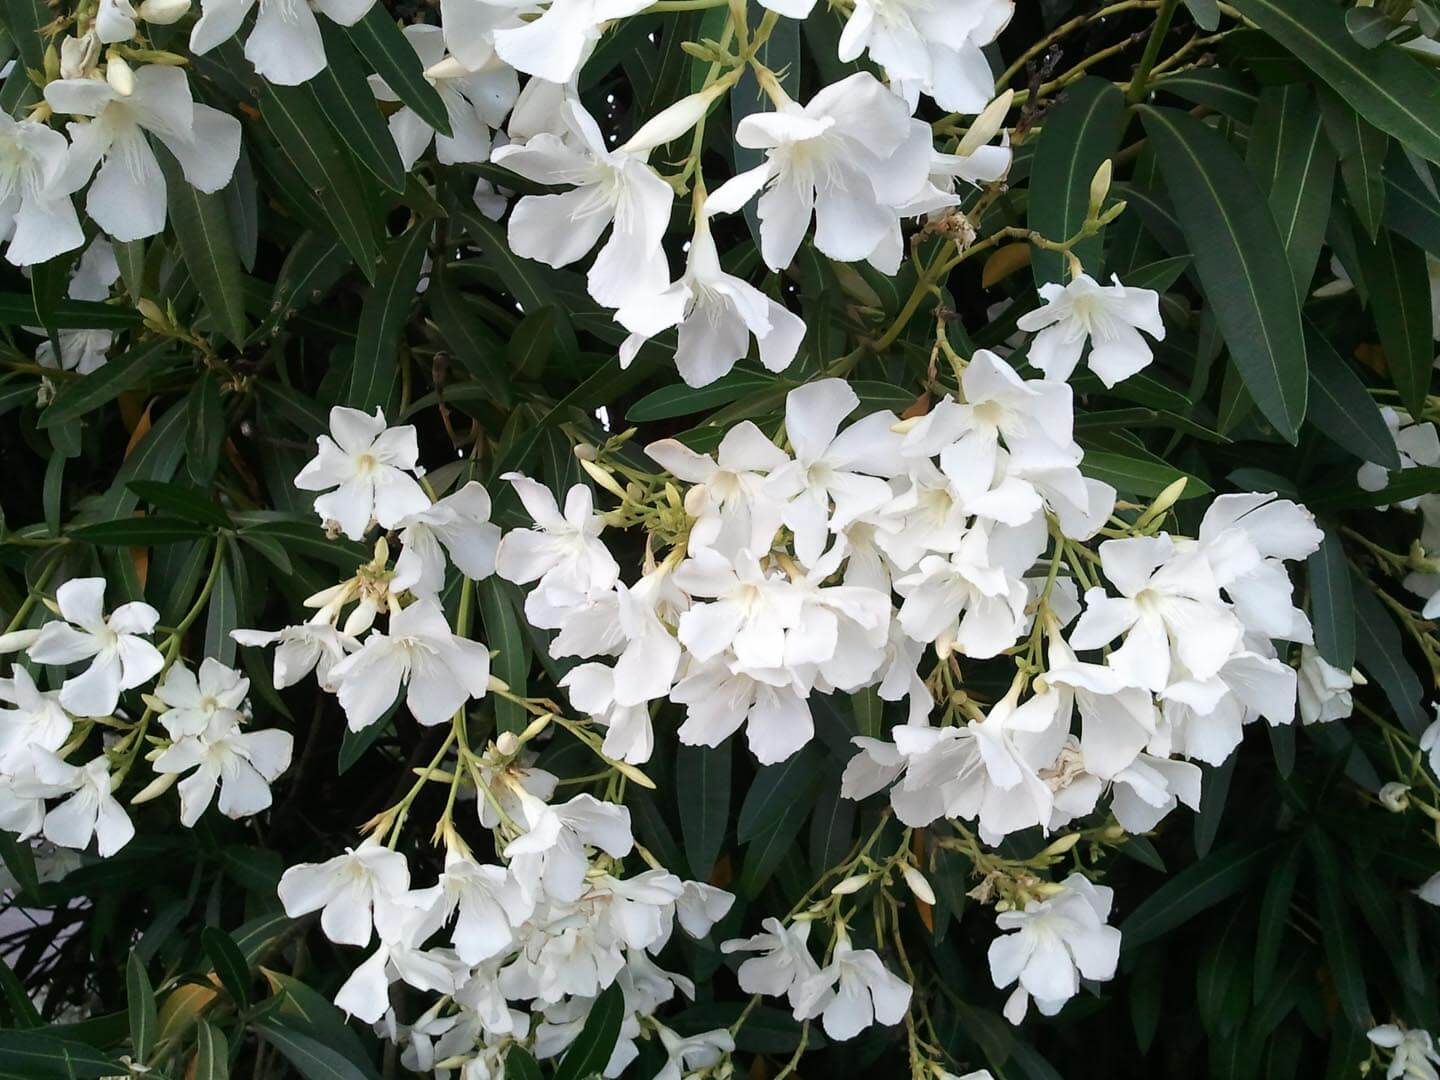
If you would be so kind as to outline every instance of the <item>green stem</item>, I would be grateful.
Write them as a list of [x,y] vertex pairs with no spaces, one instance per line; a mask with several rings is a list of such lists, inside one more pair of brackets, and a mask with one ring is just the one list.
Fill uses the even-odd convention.
[[1143,100],[1148,90],[1148,85],[1152,69],[1157,61],[1165,37],[1169,30],[1176,9],[1178,5],[1178,0],[1164,0],[1159,8],[1148,40],[1126,95],[1127,101],[1131,106]]

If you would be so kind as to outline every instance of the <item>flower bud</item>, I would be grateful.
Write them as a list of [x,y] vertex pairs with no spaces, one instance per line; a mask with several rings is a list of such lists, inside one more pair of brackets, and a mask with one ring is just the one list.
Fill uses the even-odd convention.
[[167,792],[179,779],[180,773],[163,773],[157,775],[153,781],[134,795],[129,801],[131,805],[139,805],[152,800]]
[[515,733],[507,731],[499,734],[495,741],[497,751],[507,757],[517,753],[522,743]]
[[989,143],[1000,130],[1013,101],[1015,91],[1007,90],[991,102],[985,108],[976,118],[958,145],[956,152],[957,156],[965,157],[973,154],[979,148]]
[[1182,496],[1188,483],[1188,477],[1183,476],[1178,478],[1166,487],[1155,499],[1137,522],[1137,526],[1143,527],[1163,516]]
[[613,474],[594,462],[580,457],[579,462],[583,470],[601,487],[623,501],[626,497],[626,491],[617,481]]
[[1381,787],[1377,797],[1383,807],[1393,813],[1403,813],[1409,806],[1409,786],[1395,780]]
[[436,63],[425,69],[423,73],[427,79],[434,81],[453,79],[473,74],[459,59],[453,56],[446,56]]
[[134,93],[135,83],[133,71],[125,60],[112,52],[107,54],[106,71],[106,80],[115,93],[122,97],[129,97]]
[[921,872],[913,866],[907,864],[902,869],[902,877],[912,893],[921,901],[932,906],[936,903],[936,897],[930,884]]
[[40,628],[16,630],[0,635],[0,654],[6,654],[28,649],[40,635]]
[[648,121],[626,142],[619,149],[625,153],[640,154],[672,141],[691,130],[707,112],[710,106],[718,97],[729,89],[730,82],[722,80],[670,105]]
[[1112,161],[1106,158],[1097,169],[1090,183],[1087,219],[1092,220],[1098,219],[1111,186],[1113,167]]
[[1041,856],[1057,856],[1065,854],[1074,848],[1082,838],[1080,833],[1076,832],[1059,837],[1041,852]]
[[870,874],[858,874],[845,878],[834,886],[831,890],[831,895],[838,896],[850,895],[859,891],[865,887],[870,880]]
[[188,13],[191,5],[189,0],[144,0],[137,8],[138,15],[146,22],[155,25],[171,25]]

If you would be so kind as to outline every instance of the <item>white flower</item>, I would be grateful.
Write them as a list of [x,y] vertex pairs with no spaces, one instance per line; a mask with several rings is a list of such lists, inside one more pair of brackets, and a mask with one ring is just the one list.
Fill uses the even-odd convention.
[[15,708],[0,708],[0,772],[11,773],[30,764],[33,749],[54,752],[62,747],[74,728],[71,720],[59,703],[59,694],[54,691],[40,692],[26,669],[17,665],[13,669],[11,678],[0,680],[0,700],[13,704]]
[[977,113],[984,107],[994,89],[994,77],[982,48],[994,41],[1013,15],[1013,0],[962,0],[946,3],[935,0],[856,0],[839,42],[839,59],[844,62],[856,61],[864,50],[884,69],[891,85],[898,87],[913,107],[919,92],[930,95],[941,108],[952,112]]
[[[262,78],[278,85],[297,85],[312,78],[326,67],[326,58],[316,11],[340,25],[349,26],[359,21],[372,7],[374,0],[259,0],[259,13],[245,43],[244,54]],[[189,44],[194,54],[204,54],[236,34],[257,0],[201,0],[202,13],[192,29]]]
[[831,378],[806,383],[787,394],[785,428],[795,459],[771,472],[766,492],[785,503],[784,522],[793,531],[795,553],[806,565],[813,565],[824,551],[828,531],[839,532],[858,519],[888,502],[893,492],[884,478],[902,472],[905,465],[900,455],[901,436],[891,430],[898,421],[894,414],[884,410],[866,415],[840,432],[839,425],[859,404],[859,398],[843,380]]
[[750,958],[741,963],[736,974],[741,989],[746,993],[788,997],[793,1006],[796,1002],[798,989],[819,973],[819,968],[808,949],[807,942],[812,923],[808,921],[797,922],[788,927],[772,916],[763,921],[764,932],[748,938],[727,940],[721,944],[721,951],[727,955],[737,952],[759,952],[765,955]]
[[287,914],[294,919],[319,909],[322,930],[331,942],[363,946],[370,942],[373,922],[386,922],[394,912],[398,901],[409,888],[409,869],[404,855],[388,849],[372,837],[356,848],[318,864],[302,864],[288,868],[279,882],[278,893]]
[[154,770],[161,774],[192,772],[178,784],[182,825],[193,827],[210,803],[219,785],[219,810],[228,817],[239,819],[259,813],[271,805],[270,784],[290,765],[294,737],[282,730],[243,732],[234,714],[223,710],[212,715],[202,731],[181,736],[154,761]]
[[1440,871],[1428,878],[1415,892],[1418,897],[1424,901],[1432,905],[1440,906]]
[[635,14],[649,5],[649,0],[553,0],[539,18],[519,26],[495,30],[493,35],[495,49],[505,61],[518,70],[552,83],[565,84],[572,80],[600,37],[601,29],[605,23]]
[[197,676],[183,662],[173,663],[155,690],[155,696],[169,708],[161,715],[161,721],[172,739],[202,734],[216,718],[239,725],[244,718],[240,711],[249,691],[249,679],[215,659],[207,657],[202,663]]
[[1080,743],[1087,771],[1105,779],[1111,779],[1130,765],[1155,735],[1157,712],[1152,695],[1147,690],[1127,684],[1120,672],[1110,667],[1080,662],[1061,637],[1053,616],[1050,621],[1049,669],[1042,676],[1050,686],[1059,688],[1062,696],[1060,714],[1069,718],[1072,707],[1078,707],[1082,723]]
[[475,965],[503,953],[513,943],[515,931],[530,917],[534,904],[504,867],[481,864],[452,850],[447,853],[445,868],[438,881],[439,897],[429,913],[426,931],[418,935],[422,941],[431,929],[440,927],[456,916],[451,938],[455,951],[465,963]]
[[1142,834],[1150,831],[1181,802],[1194,811],[1200,808],[1202,775],[1199,767],[1190,762],[1159,757],[1143,753],[1113,777],[1111,809],[1122,828],[1133,834]]
[[906,634],[918,642],[942,642],[946,648],[977,659],[991,658],[1009,647],[1023,630],[1028,593],[1023,583],[998,561],[1000,556],[990,530],[975,525],[961,534],[955,551],[948,556],[929,555],[922,558],[914,572],[896,580],[895,587],[905,597],[897,617]]
[[71,141],[70,181],[78,188],[100,164],[87,196],[86,211],[114,240],[131,241],[159,233],[166,223],[166,181],[145,133],[157,137],[180,163],[186,181],[201,192],[217,192],[230,181],[238,159],[241,137],[240,123],[232,116],[194,101],[183,68],[150,64],[131,73],[122,61],[111,59],[106,67],[110,80],[78,78],[51,81],[45,88],[45,100],[55,112],[94,119],[68,125]]
[[1240,641],[1241,626],[1221,602],[1210,565],[1200,553],[1180,554],[1168,534],[1107,541],[1098,548],[1105,576],[1123,595],[1118,598],[1107,597],[1099,586],[1086,591],[1086,609],[1071,634],[1070,645],[1079,650],[1099,648],[1126,632],[1125,642],[1110,655],[1108,663],[1134,684],[1156,691],[1164,690],[1171,677],[1172,657],[1178,657],[1193,678],[1204,681],[1217,673]]
[[1091,344],[1088,366],[1108,388],[1150,365],[1154,354],[1139,332],[1143,330],[1157,340],[1164,340],[1165,328],[1159,312],[1158,294],[1152,290],[1124,287],[1115,276],[1111,286],[1102,286],[1082,272],[1065,286],[1050,282],[1039,288],[1046,305],[1020,317],[1016,325],[1022,331],[1040,331],[1030,344],[1029,361],[1051,380],[1066,381],[1079,363],[1086,342]]
[[867,72],[859,72],[821,90],[803,107],[787,100],[776,112],[752,113],[741,120],[734,135],[739,146],[766,150],[766,162],[729,180],[709,195],[706,205],[711,213],[735,212],[764,188],[758,204],[762,259],[776,272],[790,265],[814,217],[816,225],[814,245],[823,254],[840,261],[868,260],[883,273],[895,273],[903,256],[897,209],[919,194],[927,182],[933,144],[929,124],[911,120],[907,104]]
[[397,593],[408,589],[418,595],[435,595],[443,589],[445,581],[445,552],[465,576],[473,580],[482,580],[494,572],[496,555],[501,533],[499,527],[490,522],[491,500],[483,485],[472,480],[462,488],[427,507],[402,519],[398,524],[403,549],[396,563],[390,589]]
[[649,444],[644,452],[680,481],[696,485],[686,493],[686,509],[695,519],[687,545],[691,553],[702,547],[712,547],[724,554],[733,555],[740,551],[767,552],[782,521],[782,506],[766,489],[766,475],[784,466],[791,459],[748,419],[727,430],[714,455],[696,453],[678,440],[667,439]]
[[[529,0],[440,0],[440,21],[447,49],[470,70],[480,70],[495,56],[494,39],[497,30],[522,27],[529,17],[539,13],[539,5]],[[562,91],[561,87],[537,79],[530,82],[537,89],[542,85]]]
[[831,962],[816,974],[809,977],[796,991],[793,1001],[795,1019],[808,1019],[820,1015],[826,1035],[837,1040],[845,1040],[853,1037],[875,1022],[888,1025],[899,1023],[908,1009],[912,991],[910,986],[885,968],[876,953],[871,949],[855,950],[843,934],[836,943]]
[[725,375],[748,354],[751,336],[755,338],[762,366],[777,373],[790,366],[806,333],[805,321],[755,287],[722,269],[707,217],[702,211],[697,218],[683,277],[655,296],[636,297],[616,312],[615,319],[631,333],[618,352],[623,366],[628,366],[645,341],[669,327],[679,326],[674,358],[682,379],[692,387],[706,386]]
[[1440,776],[1440,705],[1436,705],[1437,719],[1430,723],[1420,737],[1419,744],[1421,751],[1428,754],[1428,761],[1433,775]]
[[9,240],[6,257],[12,265],[23,266],[43,262],[81,245],[85,240],[70,195],[84,183],[85,177],[68,170],[70,147],[63,135],[36,121],[18,121],[0,113],[0,240]]
[[107,716],[115,710],[121,690],[136,688],[157,674],[165,664],[159,650],[138,635],[151,633],[159,619],[158,611],[143,602],[129,602],[114,610],[108,618],[103,614],[104,578],[86,578],[67,581],[57,589],[56,600],[61,619],[45,624],[27,653],[37,664],[68,665],[93,657],[86,671],[65,681],[58,701],[75,716]]
[[611,589],[618,578],[619,567],[599,536],[604,527],[603,519],[593,511],[593,495],[587,486],[575,484],[567,494],[563,517],[552,493],[543,485],[518,473],[508,473],[502,478],[510,481],[539,530],[519,529],[508,532],[500,542],[496,557],[496,572],[505,579],[520,584],[538,581],[537,591],[553,606],[577,606],[586,600]]
[[[587,274],[587,289],[598,303],[617,308],[634,299],[653,297],[665,289],[670,274],[661,241],[669,223],[674,191],[646,162],[646,154],[608,146],[596,122],[577,100],[566,100],[561,112],[567,130],[564,136],[546,132],[493,150],[491,160],[536,183],[576,185],[563,194],[522,197],[515,206],[508,225],[508,237],[513,253],[559,268],[574,262],[591,250],[609,225],[614,227]],[[547,21],[543,18],[514,33],[527,32]],[[575,0],[586,5],[600,0]]]
[[[445,53],[444,31],[438,26],[412,23],[402,31],[419,57],[427,81],[434,87],[445,108],[451,127],[451,135],[440,134],[407,105],[390,114],[388,123],[403,165],[409,171],[433,139],[440,164],[479,163],[488,160],[491,150],[491,131],[501,126],[520,92],[515,71],[492,54],[475,67]],[[370,76],[370,85],[379,101],[399,103],[399,96],[378,76]]]
[[655,1026],[666,1054],[666,1062],[654,1075],[653,1080],[681,1080],[682,1076],[693,1075],[692,1070],[702,1070],[719,1062],[724,1055],[733,1051],[735,1047],[734,1040],[729,1031],[723,1028],[683,1037],[657,1022]]
[[406,689],[406,704],[413,716],[423,725],[446,723],[470,698],[483,698],[489,683],[489,650],[481,643],[454,635],[442,610],[434,599],[421,599],[390,618],[387,635],[373,630],[359,650],[336,664],[330,673],[351,730],[358,731],[377,721],[395,700],[403,683]]
[[294,684],[314,670],[321,688],[333,692],[334,686],[330,676],[334,667],[348,652],[360,648],[356,640],[327,623],[306,623],[285,627],[277,631],[234,629],[230,634],[237,643],[248,646],[265,646],[278,643],[274,660],[273,685],[278,690]]
[[814,721],[806,699],[808,688],[783,668],[760,672],[775,683],[744,672],[734,672],[724,656],[707,663],[692,663],[670,694],[670,701],[687,706],[687,717],[676,734],[685,745],[717,746],[745,724],[749,748],[761,765],[781,762],[804,747],[814,735]]
[[1121,933],[1104,923],[1112,905],[1113,889],[1094,885],[1080,873],[1073,873],[1061,883],[1064,890],[1046,900],[1028,902],[1023,911],[1007,911],[997,915],[997,926],[1003,931],[1014,931],[994,939],[987,954],[993,982],[1000,990],[1018,981],[1019,985],[1005,1007],[1006,1018],[1017,1025],[1023,1017],[1032,996],[1043,1015],[1054,1015],[1078,990],[1078,977],[1103,981],[1114,977],[1118,957]]
[[[1351,691],[1355,682],[1352,673],[1344,672],[1330,664],[1313,646],[1303,645],[1301,652],[1301,659],[1298,671],[1298,700],[1300,715],[1305,725],[1350,717],[1353,710]],[[1432,770],[1440,761],[1440,752],[1433,747],[1440,741],[1440,722],[1427,729],[1432,749]],[[1422,749],[1426,746],[1422,735]]]
[[1367,1033],[1367,1037],[1376,1047],[1393,1050],[1393,1055],[1385,1074],[1388,1080],[1436,1080],[1440,1075],[1435,1066],[1440,1064],[1440,1054],[1436,1053],[1432,1037],[1428,1032],[1418,1029],[1407,1029],[1396,1024],[1387,1024],[1375,1027]]
[[78,768],[61,761],[52,755],[41,752],[36,755],[38,776],[44,783],[58,785],[70,791],[68,797],[46,814],[43,830],[46,839],[60,846],[81,850],[87,847],[92,836],[96,838],[98,855],[108,857],[127,844],[134,835],[134,827],[127,814],[111,793],[113,780],[107,760],[103,755]]
[[377,407],[373,417],[354,409],[336,405],[329,414],[330,434],[317,437],[318,453],[295,478],[294,485],[302,490],[328,492],[315,499],[314,508],[323,521],[335,521],[350,540],[361,540],[373,519],[384,529],[395,527],[408,517],[430,509],[430,501],[416,481],[418,450],[415,428],[409,424],[387,429],[384,413]]
[[129,0],[100,0],[94,28],[100,42],[107,44],[128,41],[135,36],[137,18],[153,25],[170,25],[177,21],[188,12],[190,5],[189,0],[143,0],[138,6],[133,6]]
[[629,810],[625,806],[600,801],[587,794],[581,794],[558,806],[550,806],[523,792],[517,794],[527,831],[507,845],[502,854],[511,862],[511,871],[529,896],[537,896],[542,887],[546,896],[555,900],[574,901],[582,894],[587,863],[584,846],[598,847],[616,859],[627,855],[633,847]]
[[389,1004],[388,986],[398,979],[422,991],[451,995],[457,988],[457,977],[464,970],[443,953],[426,951],[418,946],[426,927],[427,905],[432,889],[397,897],[390,917],[375,920],[380,942],[376,952],[355,969],[336,994],[335,1003],[341,1010],[367,1023],[374,1023],[383,1016]]
[[[1440,435],[1433,423],[1413,420],[1405,411],[1382,405],[1381,414],[1396,444],[1401,470],[1422,466],[1433,467],[1440,465]],[[1357,483],[1364,491],[1382,491],[1390,483],[1390,472],[1384,466],[1366,461],[1357,472]],[[1416,496],[1396,503],[1401,508],[1412,512],[1420,505],[1422,497]],[[1376,508],[1382,510],[1388,509],[1388,504]]]

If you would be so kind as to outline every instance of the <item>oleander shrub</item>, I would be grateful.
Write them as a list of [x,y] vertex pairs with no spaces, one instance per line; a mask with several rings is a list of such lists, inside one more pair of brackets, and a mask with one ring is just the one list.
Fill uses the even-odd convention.
[[0,1077],[174,1080],[951,1077],[1436,1078],[1440,949],[1440,439],[1433,370],[1440,330],[1440,5],[1433,0],[322,0],[2,0],[0,40],[0,509]]

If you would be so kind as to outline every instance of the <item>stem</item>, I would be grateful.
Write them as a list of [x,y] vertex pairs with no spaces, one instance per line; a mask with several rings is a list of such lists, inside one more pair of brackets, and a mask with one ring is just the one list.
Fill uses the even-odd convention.
[[1178,0],[1163,0],[1158,10],[1150,35],[1126,96],[1128,104],[1134,105],[1143,100],[1147,92],[1151,72],[1158,58],[1165,37],[1168,32],[1176,9],[1178,5]]

